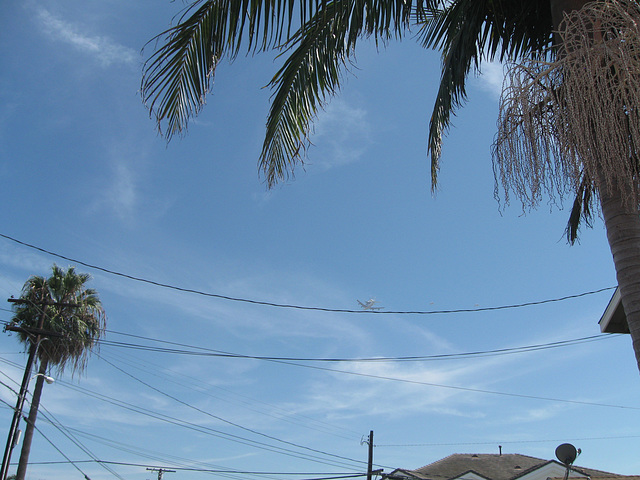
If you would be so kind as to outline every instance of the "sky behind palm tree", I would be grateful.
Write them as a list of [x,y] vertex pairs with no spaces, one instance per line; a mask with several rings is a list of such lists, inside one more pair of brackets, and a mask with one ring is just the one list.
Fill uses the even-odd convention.
[[[358,300],[376,299],[383,312],[470,310],[558,298],[615,286],[615,275],[602,223],[582,232],[581,244],[569,248],[562,233],[569,213],[549,205],[530,212],[495,202],[490,150],[497,114],[501,66],[489,66],[469,84],[469,105],[460,111],[444,144],[438,194],[431,196],[426,142],[428,122],[439,81],[439,54],[423,50],[408,38],[379,49],[363,41],[342,92],[318,119],[306,167],[297,170],[295,180],[267,191],[256,169],[271,93],[264,88],[280,64],[274,55],[240,56],[235,63],[220,65],[207,106],[184,137],[165,145],[139,98],[143,44],[167,26],[182,4],[169,2],[92,2],[31,0],[6,6],[1,29],[0,110],[1,234],[75,260],[69,261],[0,237],[0,292],[15,297],[30,274],[46,275],[53,262],[91,273],[109,319],[106,340],[81,379],[65,376],[44,389],[41,413],[62,426],[117,474],[90,462],[72,465],[37,432],[32,451],[31,478],[68,479],[84,471],[92,478],[154,479],[146,467],[193,468],[164,478],[206,478],[198,469],[312,473],[364,472],[367,450],[360,440],[375,431],[375,463],[383,469],[420,467],[452,453],[520,453],[552,460],[557,445],[568,441],[583,449],[577,464],[618,473],[639,474],[640,384],[628,336],[619,336],[526,352],[400,362],[314,362],[303,360],[448,355],[545,344],[599,335],[598,321],[613,291],[535,306],[489,311],[429,314],[340,312],[289,308],[231,300],[158,286],[84,266],[80,262],[183,289],[273,304],[359,311]],[[0,336],[2,418],[8,431],[16,386],[26,359],[15,336]],[[69,459],[86,461],[92,458],[41,416],[38,427]],[[201,352],[295,358],[289,361],[195,355]],[[10,320],[9,303],[0,320]]]

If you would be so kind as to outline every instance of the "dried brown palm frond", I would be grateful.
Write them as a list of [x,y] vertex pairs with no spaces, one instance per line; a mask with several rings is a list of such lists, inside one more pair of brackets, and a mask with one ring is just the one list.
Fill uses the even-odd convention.
[[552,63],[534,59],[525,64],[514,65],[510,70],[501,100],[498,131],[494,146],[494,165],[496,181],[504,192],[506,204],[511,192],[522,201],[523,208],[538,206],[544,193],[554,201],[560,201],[568,193],[578,194],[586,177],[592,181],[592,190],[621,188],[624,192],[624,201],[639,205],[638,147],[640,143],[640,7],[637,2],[627,0],[588,3],[584,8],[567,16],[559,33],[562,40],[561,52]]

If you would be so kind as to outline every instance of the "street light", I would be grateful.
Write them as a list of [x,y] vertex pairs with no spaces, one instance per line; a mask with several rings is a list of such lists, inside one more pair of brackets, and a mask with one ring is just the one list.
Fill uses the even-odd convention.
[[41,341],[38,334],[36,342],[31,347],[20,390],[18,394],[17,403],[13,415],[12,423],[9,432],[2,462],[2,467],[0,470],[0,480],[4,480],[8,477],[8,472],[12,451],[17,442],[17,438],[19,430],[19,424],[22,411],[26,396],[28,385],[32,377],[30,375],[38,347]]
[[[41,341],[47,338],[40,335],[43,330],[46,314],[46,306],[52,303],[50,300],[46,300],[42,302],[43,309],[37,325],[36,334],[35,338],[32,342],[29,351],[29,355],[13,415],[12,421],[9,432],[0,471],[0,480],[4,480],[7,478],[11,455],[15,442],[21,415],[26,396],[27,389],[31,378],[31,372]],[[11,325],[7,325],[4,330],[26,331],[22,327]],[[11,298],[8,302],[15,303],[25,303],[25,299],[15,299]]]
[[52,377],[41,373],[37,373],[37,374],[31,377],[31,379],[35,378],[39,376],[42,376],[46,383],[50,385],[51,384],[55,382],[55,379]]
[[[41,373],[32,376],[30,380],[32,380],[37,377],[42,376],[46,383],[50,385],[51,384],[55,382],[54,378]],[[22,432],[19,428],[15,434],[15,435],[12,448],[14,448],[19,443]],[[27,387],[28,389],[28,385],[27,383]]]

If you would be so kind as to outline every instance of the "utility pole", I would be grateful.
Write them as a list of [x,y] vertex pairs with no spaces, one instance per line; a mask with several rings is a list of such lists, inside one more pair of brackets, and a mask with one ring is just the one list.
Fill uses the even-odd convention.
[[162,468],[157,469],[155,468],[148,468],[145,470],[152,471],[157,471],[158,473],[158,480],[162,480],[163,475],[165,472],[169,473],[173,473],[177,472],[174,470],[170,470]]
[[373,454],[373,430],[371,430],[370,433],[368,443],[368,461],[367,476],[367,480],[372,480],[372,476]]
[[367,441],[362,441],[361,443],[368,443],[368,461],[367,476],[367,480],[372,480],[373,475],[379,475],[383,473],[383,469],[379,469],[375,470],[372,469],[373,465],[373,446],[374,448],[373,439],[373,431],[370,431],[369,437]]
[[[0,472],[0,480],[6,480],[8,472],[12,451],[16,442],[16,436],[21,415],[31,375],[31,371],[34,363],[40,341],[46,315],[46,306],[54,302],[44,301],[40,304],[44,307],[38,323],[37,331],[35,341],[32,341],[29,351],[29,355],[19,393],[11,425],[8,436]],[[7,301],[14,303],[24,303],[26,300],[12,298]],[[5,327],[9,330],[22,330],[15,327]]]

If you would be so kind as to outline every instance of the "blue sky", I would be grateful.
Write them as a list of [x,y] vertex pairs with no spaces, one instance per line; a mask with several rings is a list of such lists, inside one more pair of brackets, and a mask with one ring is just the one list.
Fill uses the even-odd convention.
[[[63,376],[46,388],[41,402],[49,414],[112,471],[103,469],[42,416],[35,439],[28,478],[53,480],[89,477],[139,480],[157,478],[147,467],[181,469],[164,477],[192,479],[226,476],[197,470],[274,472],[270,475],[230,475],[234,478],[304,479],[366,470],[367,447],[360,440],[374,430],[374,463],[385,470],[420,467],[452,453],[518,453],[552,460],[557,445],[569,441],[582,449],[578,465],[625,474],[639,474],[640,383],[628,336],[612,336],[551,349],[445,360],[353,362],[356,358],[450,355],[561,342],[599,335],[598,322],[612,291],[530,307],[452,314],[369,314],[282,308],[178,291],[89,268],[79,262],[168,285],[239,299],[339,310],[359,310],[358,301],[373,298],[387,311],[467,310],[552,299],[615,286],[615,275],[601,220],[582,232],[581,244],[570,248],[562,236],[568,212],[545,203],[533,212],[496,202],[490,152],[497,114],[501,68],[493,65],[470,81],[468,106],[458,112],[444,146],[438,195],[431,195],[426,147],[427,126],[439,79],[438,54],[421,49],[409,38],[380,49],[363,40],[341,93],[318,118],[308,161],[293,180],[268,191],[256,168],[269,104],[268,82],[279,66],[274,53],[243,57],[220,64],[208,103],[185,137],[167,144],[157,134],[139,95],[143,44],[168,26],[182,3],[114,0],[95,2],[29,0],[5,5],[0,27],[0,156],[1,234],[74,260],[70,261],[0,237],[0,293],[17,296],[31,274],[46,275],[54,262],[90,273],[108,314],[107,340],[131,346],[103,345],[82,377]],[[14,335],[0,335],[0,419],[8,431],[15,388],[26,358]],[[262,360],[161,352],[160,348],[219,351],[248,356],[344,359],[340,362],[294,361],[305,366]],[[8,302],[0,315],[3,322],[11,319]],[[71,466],[52,444],[77,464]]]

